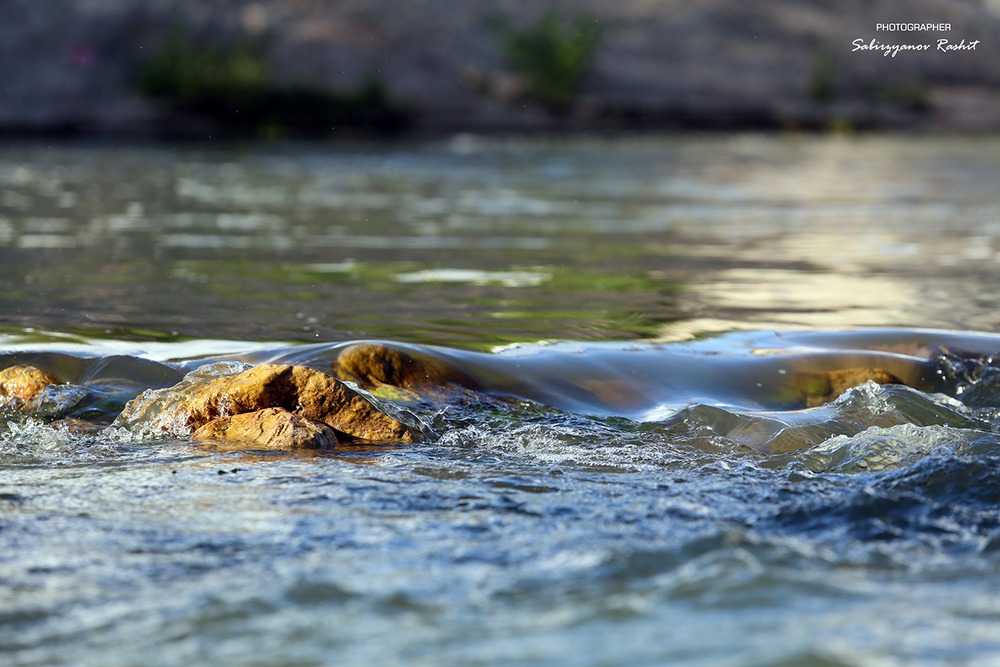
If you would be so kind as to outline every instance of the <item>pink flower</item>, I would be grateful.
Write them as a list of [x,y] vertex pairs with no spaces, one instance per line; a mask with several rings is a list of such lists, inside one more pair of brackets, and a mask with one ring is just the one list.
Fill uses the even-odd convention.
[[92,48],[88,45],[82,44],[78,44],[73,47],[71,51],[70,58],[71,62],[77,66],[87,66],[91,64],[94,58],[94,53]]

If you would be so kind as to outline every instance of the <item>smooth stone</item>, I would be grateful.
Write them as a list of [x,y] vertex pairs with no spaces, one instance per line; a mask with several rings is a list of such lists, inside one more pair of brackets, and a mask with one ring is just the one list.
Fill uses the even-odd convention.
[[478,389],[480,384],[464,372],[442,360],[418,352],[400,349],[377,343],[357,343],[349,346],[342,350],[331,368],[334,375],[340,379],[352,382],[369,391],[377,391],[385,387],[395,387],[419,394],[440,394],[463,389]]
[[246,448],[276,450],[303,449],[318,450],[334,448],[338,443],[336,432],[326,424],[290,412],[282,408],[273,407],[214,419],[196,429],[191,438],[197,441],[210,441],[237,449]]

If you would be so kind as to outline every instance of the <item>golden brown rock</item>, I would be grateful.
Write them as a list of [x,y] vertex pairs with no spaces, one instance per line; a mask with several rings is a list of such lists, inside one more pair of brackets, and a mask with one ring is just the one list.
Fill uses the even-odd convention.
[[365,389],[372,390],[386,385],[419,392],[453,390],[457,388],[477,388],[477,383],[463,372],[444,361],[425,354],[411,352],[376,343],[358,343],[345,348],[338,357],[332,368],[334,375],[340,379],[350,381]]
[[830,371],[813,373],[803,373],[793,378],[793,384],[802,394],[807,407],[816,407],[832,401],[848,390],[867,381],[871,381],[881,384],[888,384],[901,382],[894,376],[881,368],[849,368]]
[[250,412],[269,407],[281,407],[307,418],[322,422],[354,438],[374,442],[413,442],[416,435],[411,428],[377,409],[372,403],[337,379],[306,367],[264,364],[250,369],[238,375],[216,379],[179,407],[189,426],[195,428],[217,417]]
[[18,399],[25,402],[29,401],[44,390],[46,386],[54,384],[61,384],[61,380],[49,372],[27,364],[20,364],[0,370],[0,400]]
[[173,388],[144,393],[126,407],[116,424],[130,428],[152,428],[180,434],[197,429],[215,419],[276,407],[314,421],[322,422],[345,436],[340,440],[400,444],[415,442],[421,435],[418,427],[407,424],[384,412],[362,395],[337,379],[315,370],[301,366],[263,364],[234,375],[206,378],[187,378]]
[[219,442],[239,448],[246,446],[255,449],[287,450],[292,449],[330,449],[339,444],[334,430],[327,425],[292,413],[282,408],[267,408],[261,410],[214,419],[198,428],[192,435],[193,440]]
[[898,379],[891,374],[880,368],[853,368],[834,371],[829,373],[833,394],[839,395],[851,388],[868,381],[872,381],[878,384],[884,384],[899,383]]

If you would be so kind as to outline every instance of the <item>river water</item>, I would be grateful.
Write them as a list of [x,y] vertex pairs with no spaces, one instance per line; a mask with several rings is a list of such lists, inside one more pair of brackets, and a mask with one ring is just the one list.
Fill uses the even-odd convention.
[[[167,147],[11,144],[0,148],[0,365],[34,362],[71,383],[31,416],[6,408],[0,433],[0,654],[14,665],[1000,665],[1000,314],[1000,140],[994,138],[734,136],[500,140],[465,136],[427,143]],[[369,338],[447,363],[483,381],[475,395],[399,398],[434,434],[412,446],[342,448],[319,455],[210,451],[184,439],[148,436],[110,424],[127,399],[216,360],[277,361],[325,369],[350,342]],[[906,384],[862,384],[823,406],[807,407],[791,388],[799,375],[854,367],[885,368]]]

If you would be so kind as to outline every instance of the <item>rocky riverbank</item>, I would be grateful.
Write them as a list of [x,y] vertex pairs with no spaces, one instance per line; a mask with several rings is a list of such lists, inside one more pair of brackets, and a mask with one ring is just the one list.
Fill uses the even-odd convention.
[[[627,0],[611,4],[590,0],[543,3],[521,0],[479,2],[348,0],[337,2],[203,0],[70,0],[60,3],[11,0],[0,5],[0,86],[0,132],[119,137],[216,137],[234,133],[278,137],[298,133],[336,137],[356,130],[424,133],[641,129],[856,128],[979,131],[1000,130],[999,3],[992,0],[928,0],[830,3],[817,0],[753,3],[725,0],[699,2]],[[201,76],[212,94],[184,98],[177,83],[156,95],[144,77],[180,34],[186,41],[188,63],[217,63],[235,53],[244,59],[230,63],[240,86],[218,85],[211,76],[183,71],[176,80]],[[885,29],[890,22],[931,23],[948,29],[923,31]],[[920,50],[887,51],[898,44],[928,45]],[[581,34],[592,33],[593,47],[586,51]],[[533,33],[534,41],[511,37]],[[545,17],[556,27],[544,32]]]

